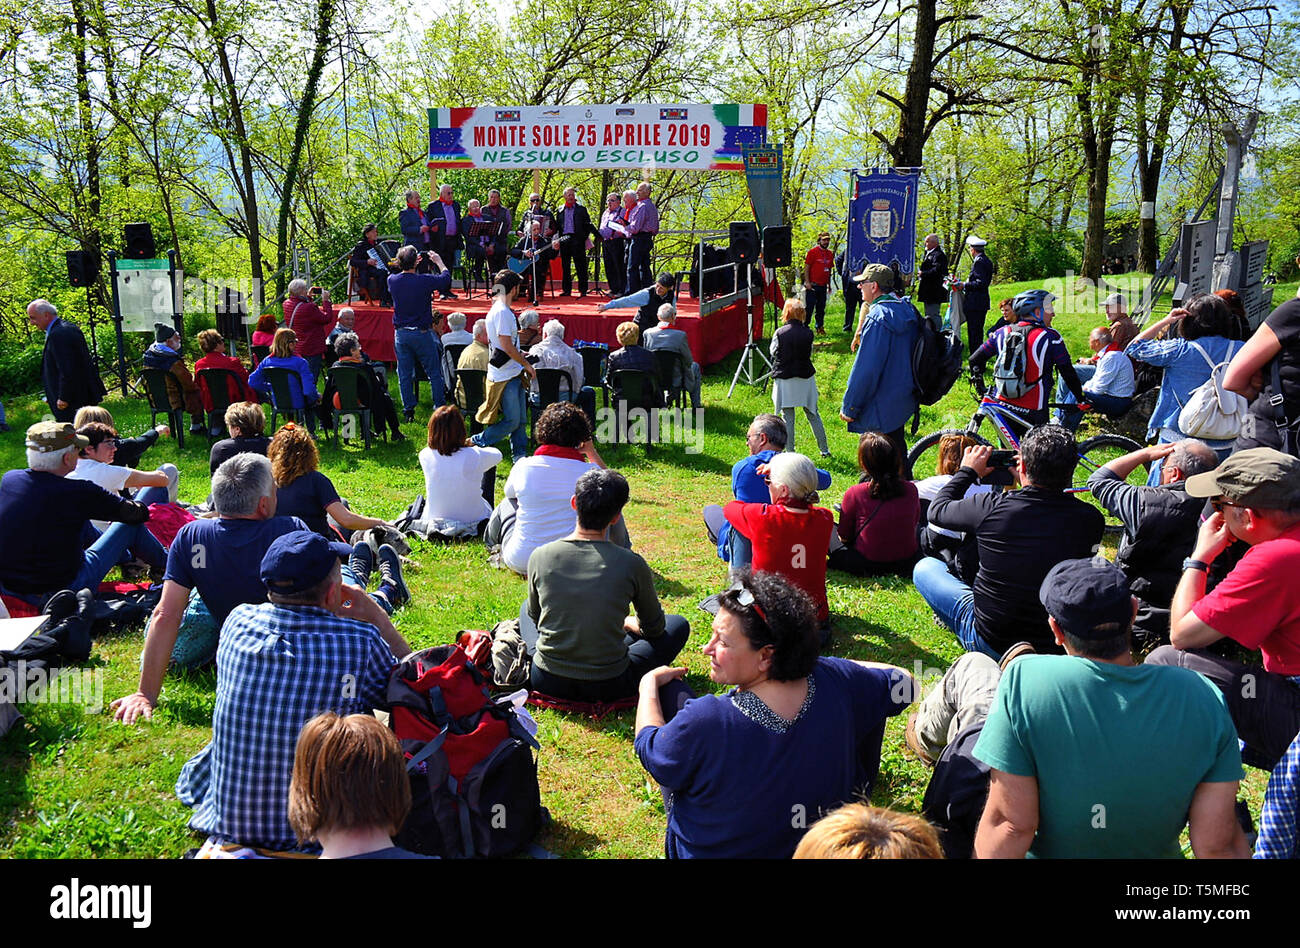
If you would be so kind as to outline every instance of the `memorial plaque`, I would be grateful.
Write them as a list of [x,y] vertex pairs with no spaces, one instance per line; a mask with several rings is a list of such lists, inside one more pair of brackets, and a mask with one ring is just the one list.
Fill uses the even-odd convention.
[[1182,225],[1179,259],[1179,283],[1186,284],[1186,296],[1210,292],[1213,279],[1217,220],[1212,219]]
[[1255,283],[1250,285],[1239,288],[1239,294],[1252,332],[1272,312],[1273,286],[1266,287],[1259,283]]
[[1250,286],[1261,282],[1268,257],[1269,241],[1253,241],[1242,243],[1240,250],[1240,287]]

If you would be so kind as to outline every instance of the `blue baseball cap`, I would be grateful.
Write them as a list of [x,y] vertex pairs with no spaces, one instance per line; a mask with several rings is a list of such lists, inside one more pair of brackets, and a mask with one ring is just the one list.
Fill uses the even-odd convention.
[[269,592],[281,595],[293,595],[310,589],[326,578],[340,559],[346,559],[353,549],[345,543],[329,541],[315,532],[302,530],[282,535],[272,542],[261,562],[260,577]]
[[1133,618],[1132,600],[1128,579],[1119,567],[1103,558],[1082,558],[1062,561],[1051,569],[1040,586],[1039,599],[1049,615],[1056,619],[1063,630],[1078,639],[1093,640],[1113,638],[1119,634],[1112,628],[1102,628],[1114,623],[1127,630]]

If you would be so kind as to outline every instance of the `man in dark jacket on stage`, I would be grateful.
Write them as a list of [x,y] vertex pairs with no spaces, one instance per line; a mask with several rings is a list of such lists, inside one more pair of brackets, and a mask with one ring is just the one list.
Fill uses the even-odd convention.
[[64,422],[71,422],[78,408],[87,405],[98,405],[106,393],[90,355],[84,336],[79,328],[60,319],[56,308],[45,299],[36,299],[29,304],[26,311],[30,322],[46,334],[42,362],[42,378],[47,402],[55,419]]
[[385,255],[379,246],[377,224],[368,224],[363,231],[363,237],[354,247],[350,256],[350,266],[356,271],[357,287],[366,289],[371,301],[377,301],[387,308],[392,305],[387,288],[387,278],[390,271],[383,262]]
[[930,234],[925,239],[924,243],[926,250],[919,268],[918,300],[923,303],[925,316],[934,319],[937,325],[941,312],[941,305],[948,300],[948,293],[943,284],[948,272],[948,257],[942,248],[937,234]]
[[570,296],[572,291],[572,269],[577,269],[579,296],[586,296],[588,291],[588,265],[587,254],[600,234],[592,224],[588,211],[584,206],[576,202],[576,190],[569,186],[563,191],[564,203],[556,213],[557,237],[561,239],[559,250],[563,269],[562,296]]
[[[430,228],[429,235],[431,246],[445,262],[448,269],[454,269],[459,263],[459,254],[465,244],[461,230],[462,209],[458,202],[453,200],[453,189],[451,185],[442,185],[439,191],[439,200],[431,202],[425,213]],[[456,295],[449,289],[441,294],[442,299],[456,299]]]

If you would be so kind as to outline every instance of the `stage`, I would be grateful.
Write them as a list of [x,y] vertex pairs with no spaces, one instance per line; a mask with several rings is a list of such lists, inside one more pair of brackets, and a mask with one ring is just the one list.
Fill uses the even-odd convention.
[[[746,295],[742,292],[701,301],[682,294],[677,301],[678,312],[676,327],[686,332],[695,360],[703,367],[719,362],[746,344]],[[524,300],[516,301],[513,307],[517,315],[530,308],[538,309],[542,325],[549,319],[558,319],[566,326],[565,341],[570,346],[582,341],[608,344],[612,350],[619,347],[614,330],[620,322],[636,320],[637,308],[618,309],[597,313],[597,306],[609,299],[601,293],[591,292],[585,297],[576,296],[576,289],[574,297],[546,296],[533,308]],[[356,316],[355,329],[368,356],[376,361],[395,362],[392,309],[364,302],[335,303],[336,312],[343,305],[351,306]],[[467,316],[466,330],[487,313],[491,303],[480,288],[473,297],[456,288],[459,299],[433,301],[435,310],[445,313],[462,312]],[[761,336],[763,314],[761,294],[756,289],[753,301],[754,338]]]

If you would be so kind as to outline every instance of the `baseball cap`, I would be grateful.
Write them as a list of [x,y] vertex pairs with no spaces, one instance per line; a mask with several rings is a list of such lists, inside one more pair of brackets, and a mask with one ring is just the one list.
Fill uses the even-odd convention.
[[329,541],[313,531],[299,530],[280,536],[269,547],[261,562],[259,576],[269,592],[284,595],[292,595],[312,588],[325,579],[337,562],[348,557],[353,550],[347,544]]
[[26,447],[41,453],[59,451],[70,447],[85,448],[89,443],[89,439],[77,434],[73,424],[65,422],[43,421],[29,427],[26,434]]
[[883,289],[891,289],[893,285],[893,272],[890,267],[880,264],[872,264],[865,267],[861,273],[853,278],[854,282],[873,282]]
[[1094,632],[1100,627],[1115,623],[1126,629],[1133,618],[1131,592],[1127,578],[1120,568],[1102,558],[1082,558],[1062,561],[1051,569],[1040,586],[1039,597],[1044,608],[1066,632],[1078,639],[1093,640],[1112,638],[1119,634],[1112,629]]
[[1244,506],[1260,509],[1288,509],[1300,505],[1300,460],[1271,448],[1260,447],[1241,451],[1232,455],[1214,470],[1189,477],[1185,483],[1187,494],[1194,497],[1212,497],[1224,495]]

